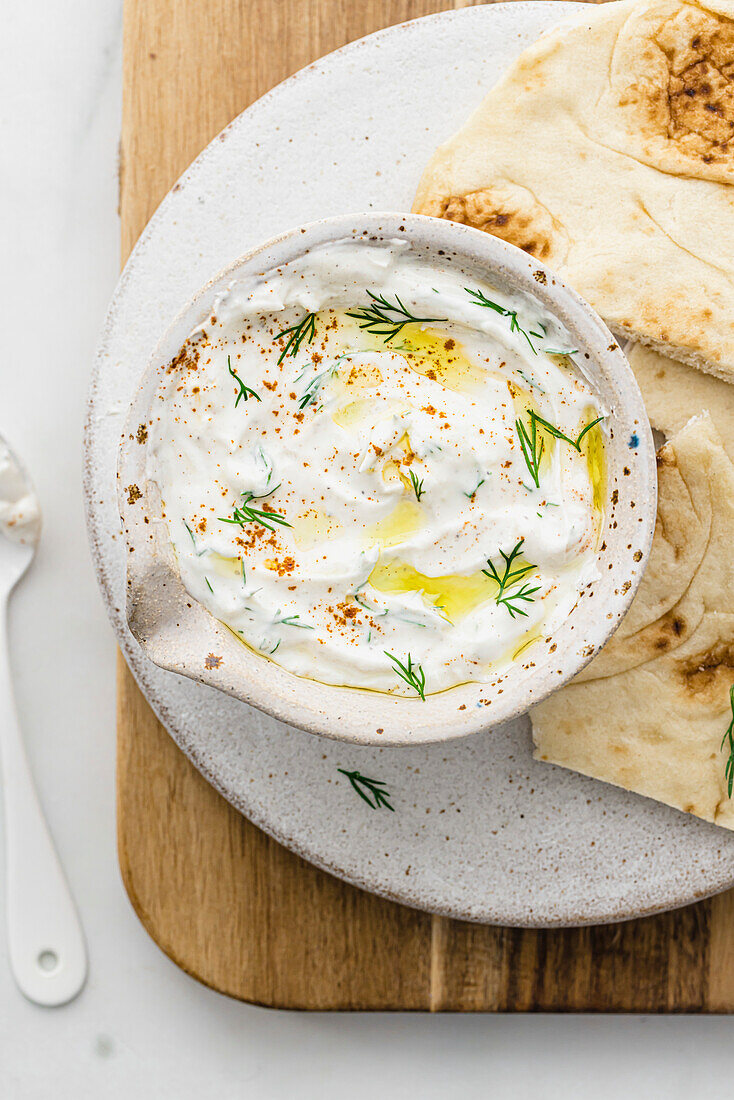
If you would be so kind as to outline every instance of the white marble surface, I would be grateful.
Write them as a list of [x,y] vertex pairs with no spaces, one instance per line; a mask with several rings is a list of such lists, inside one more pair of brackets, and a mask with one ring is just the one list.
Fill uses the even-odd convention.
[[143,932],[125,896],[117,868],[114,831],[114,646],[87,554],[80,491],[80,440],[89,363],[118,267],[117,156],[120,104],[120,0],[39,0],[39,4],[6,4],[0,47],[0,273],[6,345],[0,394],[0,429],[25,457],[36,478],[45,514],[45,535],[36,565],[14,600],[12,627],[18,701],[42,798],[83,915],[90,949],[90,980],[79,1000],[62,1009],[42,1010],[24,1001],[8,972],[4,938],[0,936],[0,1100],[46,1100],[210,1096],[280,1098],[385,1097],[544,1097],[686,1097],[731,1086],[734,1020],[721,1018],[461,1017],[301,1015],[271,1012],[231,1002],[195,984],[164,957]]

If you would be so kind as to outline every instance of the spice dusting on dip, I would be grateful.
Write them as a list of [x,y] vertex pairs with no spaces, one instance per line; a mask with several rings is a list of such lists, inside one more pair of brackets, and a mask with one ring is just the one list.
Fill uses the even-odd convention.
[[604,415],[562,326],[533,297],[501,291],[450,266],[419,257],[405,240],[376,245],[342,240],[257,277],[232,283],[168,367],[153,407],[148,439],[147,475],[157,486],[183,583],[190,594],[248,645],[294,673],[327,683],[420,697],[466,682],[492,680],[514,661],[531,661],[533,642],[553,635],[595,576],[604,494]]
[[27,477],[4,441],[0,437],[0,535],[18,543],[32,545],[36,543],[40,534],[41,520],[39,504]]

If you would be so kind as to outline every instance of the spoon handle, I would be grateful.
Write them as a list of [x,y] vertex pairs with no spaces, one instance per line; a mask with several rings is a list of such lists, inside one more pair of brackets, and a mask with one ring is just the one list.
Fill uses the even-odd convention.
[[0,603],[0,762],[2,766],[5,819],[7,889],[6,898],[10,964],[19,987],[30,1000],[45,1006],[56,1006],[68,1002],[82,989],[87,973],[86,949],[82,929],[36,793],[23,744],[14,703],[8,657],[7,602]]

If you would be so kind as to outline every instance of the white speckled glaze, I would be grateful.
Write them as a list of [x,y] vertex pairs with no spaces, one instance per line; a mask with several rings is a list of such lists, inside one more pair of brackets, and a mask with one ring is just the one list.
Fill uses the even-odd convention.
[[[511,925],[544,926],[619,920],[680,905],[730,886],[734,880],[734,837],[705,823],[625,792],[533,761],[526,718],[450,743],[388,748],[348,745],[308,735],[208,686],[162,670],[147,659],[127,628],[124,612],[126,555],[117,509],[115,474],[122,425],[157,340],[200,286],[248,248],[290,226],[351,210],[408,208],[422,168],[437,143],[454,131],[513,57],[565,14],[580,10],[577,4],[532,2],[475,7],[435,16],[378,33],[316,63],[259,100],[210,145],[171,192],[145,231],[121,279],[103,333],[92,386],[85,452],[85,476],[90,539],[101,586],[124,654],[159,717],[206,778],[248,817],[301,855],[358,885],[408,904],[461,918]],[[372,810],[357,798],[338,768],[357,769],[386,781],[396,813]],[[294,117],[317,137],[303,148],[290,141]],[[393,106],[388,120],[378,108],[386,97]]]
[[[604,643],[625,614],[644,570],[655,522],[656,480],[654,447],[640,392],[623,354],[608,329],[585,302],[532,257],[490,235],[456,223],[408,214],[371,213],[336,217],[294,229],[254,249],[218,275],[191,300],[160,341],[146,371],[123,432],[119,473],[119,500],[128,550],[127,622],[148,657],[159,666],[219,688],[281,720],[308,731],[359,744],[404,745],[451,740],[484,730],[525,712],[575,675]],[[602,539],[597,556],[598,576],[557,631],[537,641],[523,658],[488,683],[468,683],[418,699],[328,685],[294,675],[243,644],[189,595],[180,579],[165,523],[161,523],[159,493],[147,485],[145,436],[156,396],[169,364],[192,331],[210,316],[214,302],[235,280],[263,274],[336,240],[375,242],[407,241],[413,254],[425,261],[428,280],[433,262],[457,271],[468,284],[479,277],[505,293],[528,293],[562,323],[578,353],[575,358],[607,413],[604,425],[607,476]]]

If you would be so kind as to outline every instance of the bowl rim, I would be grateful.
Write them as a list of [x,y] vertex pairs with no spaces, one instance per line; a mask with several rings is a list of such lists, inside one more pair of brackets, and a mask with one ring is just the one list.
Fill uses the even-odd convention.
[[[637,382],[616,339],[588,303],[534,257],[483,231],[454,222],[410,213],[381,211],[332,216],[294,227],[248,250],[213,276],[186,302],[160,338],[141,375],[136,396],[126,418],[118,458],[118,501],[128,553],[126,616],[128,627],[148,658],[157,666],[208,684],[300,729],[350,743],[378,745],[411,745],[461,739],[522,714],[574,677],[608,641],[629,607],[647,563],[656,519],[656,462],[651,430]],[[360,688],[337,687],[298,676],[242,645],[231,632],[194,600],[183,614],[197,634],[196,648],[179,645],[181,623],[171,617],[176,587],[190,601],[158,536],[161,523],[149,525],[139,502],[149,503],[146,483],[136,500],[127,491],[143,479],[145,447],[140,447],[135,425],[143,424],[161,372],[193,329],[207,315],[216,294],[235,279],[268,271],[323,245],[348,238],[369,242],[402,239],[414,246],[484,270],[488,281],[506,282],[535,297],[573,329],[604,378],[616,380],[621,412],[629,418],[638,442],[627,488],[635,487],[631,507],[636,509],[635,565],[628,563],[628,577],[616,590],[606,618],[598,614],[586,627],[581,645],[576,638],[551,663],[562,665],[540,687],[486,701],[487,684],[472,682],[418,700]],[[229,657],[212,661],[215,642]],[[234,646],[240,652],[232,674],[230,659]],[[374,716],[366,722],[362,702]],[[277,256],[258,268],[258,260]],[[166,590],[159,607],[157,595]],[[610,530],[610,544],[618,539]]]

